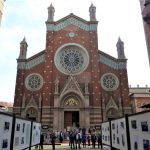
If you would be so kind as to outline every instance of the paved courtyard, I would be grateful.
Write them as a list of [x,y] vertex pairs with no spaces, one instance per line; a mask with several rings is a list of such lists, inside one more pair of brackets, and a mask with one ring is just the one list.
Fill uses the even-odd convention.
[[[68,143],[64,143],[60,145],[56,145],[55,147],[55,150],[71,150],[71,149]],[[86,148],[83,148],[81,144],[81,149],[84,150],[94,150],[98,149],[98,148],[97,144],[95,149],[93,149],[92,146],[86,146]],[[52,150],[52,145],[44,145],[44,150]],[[105,146],[104,145],[103,150],[110,150],[110,148]],[[35,150],[35,147],[33,147],[32,150]],[[100,147],[99,150],[101,150]]]

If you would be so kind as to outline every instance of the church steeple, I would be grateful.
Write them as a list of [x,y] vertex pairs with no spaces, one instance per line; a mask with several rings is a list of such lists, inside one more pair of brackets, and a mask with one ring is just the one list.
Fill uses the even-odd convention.
[[54,20],[54,15],[55,9],[52,4],[52,2],[49,8],[48,6],[48,20],[46,21],[53,22]]
[[25,36],[22,41],[20,43],[20,54],[18,59],[26,59],[27,49],[28,45],[26,41]]
[[89,8],[90,17],[90,21],[96,21],[96,8],[93,4],[92,2],[91,5]]
[[122,42],[119,36],[118,41],[116,45],[118,54],[118,59],[126,59],[124,52],[124,45],[123,40]]

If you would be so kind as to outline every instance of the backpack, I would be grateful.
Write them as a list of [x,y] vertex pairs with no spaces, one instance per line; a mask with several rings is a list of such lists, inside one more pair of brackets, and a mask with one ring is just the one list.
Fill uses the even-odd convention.
[[95,143],[96,142],[96,138],[97,139],[95,134],[92,135],[92,139]]

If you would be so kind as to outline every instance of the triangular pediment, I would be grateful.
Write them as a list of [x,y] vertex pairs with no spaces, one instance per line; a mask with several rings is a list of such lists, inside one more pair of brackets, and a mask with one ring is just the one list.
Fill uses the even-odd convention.
[[30,107],[38,108],[36,107],[38,107],[36,101],[35,103],[35,99],[32,97],[34,96],[32,96],[29,102],[26,107],[26,109]]
[[68,80],[60,94],[60,97],[62,97],[68,93],[71,93],[72,92],[77,94],[81,97],[83,98],[84,97],[81,89],[76,79],[72,76],[71,75],[68,79]]
[[118,109],[118,107],[112,96],[111,96],[106,106],[106,111],[107,111],[112,108],[116,109],[117,111]]
[[99,22],[95,21],[90,22],[83,19],[71,13],[71,14],[55,22],[46,22],[48,32],[49,31],[58,31],[63,29],[71,25],[73,25],[83,30],[88,31],[93,31],[97,30],[97,23]]
[[70,14],[62,18],[55,22],[55,24],[58,24],[67,20],[70,18],[75,19],[83,23],[88,24],[89,24],[89,21],[88,21],[84,19],[79,17],[72,13],[70,13]]

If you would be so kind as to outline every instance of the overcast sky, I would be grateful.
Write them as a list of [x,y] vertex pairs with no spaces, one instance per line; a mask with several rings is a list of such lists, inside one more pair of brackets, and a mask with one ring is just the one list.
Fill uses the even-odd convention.
[[138,85],[141,87],[150,86],[150,68],[148,63],[148,59],[144,32],[141,15],[140,8],[139,0],[73,0],[7,0],[5,3],[1,26],[0,29],[0,101],[13,101],[14,97],[16,77],[17,67],[17,59],[19,55],[20,40],[21,42],[25,35],[28,45],[28,49],[27,56],[28,58],[37,53],[45,49],[46,29],[45,21],[47,20],[47,9],[52,2],[55,9],[55,21],[56,21],[72,13],[88,21],[89,21],[89,7],[92,1],[96,8],[96,17],[99,22],[98,27],[98,32],[99,50],[111,55],[117,59],[116,43],[119,35],[124,42],[125,54],[128,60],[127,66],[128,72],[129,85],[132,85],[132,87],[136,87]]

